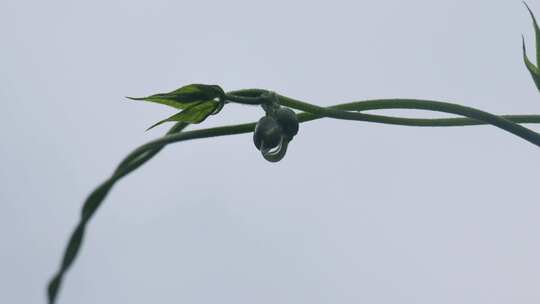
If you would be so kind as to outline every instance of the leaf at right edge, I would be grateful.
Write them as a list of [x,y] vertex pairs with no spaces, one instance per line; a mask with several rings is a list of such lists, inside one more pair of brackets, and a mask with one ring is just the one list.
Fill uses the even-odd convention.
[[523,36],[522,38],[523,57],[525,64],[531,75],[538,90],[540,91],[540,69],[537,68],[528,58],[526,52],[525,42]]
[[147,131],[155,127],[164,123],[173,121],[190,123],[197,124],[203,121],[210,115],[216,111],[220,106],[220,102],[210,100],[196,103],[191,105],[182,111],[176,114],[158,122],[148,128]]
[[526,2],[524,1],[523,3],[528,11],[532,19],[535,32],[536,55],[537,65],[540,65],[540,27],[539,27],[536,19],[535,16],[530,8]]

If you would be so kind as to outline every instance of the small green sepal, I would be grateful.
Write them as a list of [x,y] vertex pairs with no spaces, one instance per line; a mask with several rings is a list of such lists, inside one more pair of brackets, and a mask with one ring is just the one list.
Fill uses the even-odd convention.
[[188,85],[167,93],[160,93],[144,97],[126,97],[132,100],[142,100],[166,105],[178,109],[185,109],[195,103],[213,100],[222,98],[225,94],[222,88],[217,85],[195,84]]

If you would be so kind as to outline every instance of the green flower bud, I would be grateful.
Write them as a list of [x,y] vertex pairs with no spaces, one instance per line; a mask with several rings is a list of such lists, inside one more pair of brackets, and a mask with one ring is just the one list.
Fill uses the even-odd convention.
[[254,143],[256,147],[260,150],[263,145],[265,149],[271,149],[277,147],[280,143],[282,139],[283,135],[283,129],[273,117],[267,116],[263,116],[258,122],[255,129],[253,137]]
[[282,128],[285,135],[290,140],[298,133],[299,127],[299,123],[296,114],[292,109],[285,107],[281,107],[275,111],[275,116],[278,123]]

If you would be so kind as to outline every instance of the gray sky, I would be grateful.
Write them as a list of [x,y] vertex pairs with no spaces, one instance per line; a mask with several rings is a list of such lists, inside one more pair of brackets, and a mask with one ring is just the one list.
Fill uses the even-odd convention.
[[[302,125],[284,160],[274,165],[265,161],[253,146],[250,134],[171,145],[148,164],[117,185],[91,223],[81,253],[67,277],[58,303],[540,303],[540,203],[538,199],[539,148],[494,127],[427,129],[327,120]],[[126,101],[123,96],[141,96],[171,90],[189,83],[216,83],[228,90],[254,87],[265,88],[321,105],[372,98],[411,97],[452,101],[501,114],[540,114],[540,98],[522,62],[520,34],[524,33],[532,54],[533,31],[529,17],[520,1],[397,1],[201,1],[37,1],[3,0],[0,6],[1,68],[0,169],[0,303],[44,303],[44,285],[56,269],[85,197],[131,149],[164,133],[167,126],[144,133],[147,126],[175,112],[160,105]],[[261,109],[232,105],[203,124],[209,126],[256,120],[262,115]],[[529,0],[531,6],[540,17],[540,1]],[[420,112],[386,111],[391,114],[426,115]]]

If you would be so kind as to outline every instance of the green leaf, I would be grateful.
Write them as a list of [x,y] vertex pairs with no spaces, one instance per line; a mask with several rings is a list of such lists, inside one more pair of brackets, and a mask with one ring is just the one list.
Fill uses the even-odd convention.
[[537,66],[540,62],[540,29],[538,25],[537,21],[532,11],[526,2],[523,2],[527,9],[530,14],[531,18],[532,18],[533,24],[535,31],[536,53],[536,58]]
[[222,108],[222,103],[217,101],[211,100],[194,103],[190,105],[182,111],[166,119],[160,121],[149,127],[147,131],[163,123],[173,121],[190,123],[195,124],[199,123],[205,120],[209,115],[213,114]]
[[533,79],[538,90],[540,91],[540,72],[539,68],[534,65],[528,58],[526,52],[525,43],[523,39],[523,55],[525,64],[531,75]]
[[[540,71],[539,67],[534,65],[527,56],[524,37],[522,37],[522,45],[524,62],[532,77],[538,90],[540,91]],[[540,62],[540,29],[538,25],[537,21],[534,15],[528,5],[524,2],[525,5],[531,16],[533,23],[535,31],[536,48],[537,66]]]
[[212,100],[223,96],[224,92],[220,87],[216,85],[195,84],[191,84],[167,93],[160,93],[145,97],[126,97],[133,100],[141,100],[153,102],[169,106],[178,109],[185,109],[195,103]]

